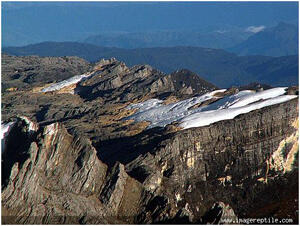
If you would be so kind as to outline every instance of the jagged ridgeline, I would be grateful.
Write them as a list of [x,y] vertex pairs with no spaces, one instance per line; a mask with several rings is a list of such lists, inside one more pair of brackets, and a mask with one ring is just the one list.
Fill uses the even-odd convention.
[[289,217],[296,225],[298,218],[298,87],[271,87],[260,83],[221,89],[188,70],[184,69],[166,74],[147,65],[128,66],[114,58],[101,61],[93,65],[79,58],[66,57],[52,58],[7,56],[3,63],[3,72],[2,114],[1,138],[2,154],[2,222],[17,224],[99,224],[200,223],[204,224],[237,223],[242,219],[271,217],[280,219]]

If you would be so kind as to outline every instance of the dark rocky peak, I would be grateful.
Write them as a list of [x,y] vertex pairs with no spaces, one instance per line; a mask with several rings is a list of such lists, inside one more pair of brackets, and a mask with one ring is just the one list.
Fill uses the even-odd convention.
[[216,89],[217,87],[201,78],[196,74],[187,70],[178,71],[171,74],[166,74],[159,71],[148,65],[138,65],[128,68],[125,64],[114,59],[109,60],[102,60],[93,68],[97,71],[97,75],[87,79],[78,85],[77,92],[83,99],[93,100],[97,98],[103,98],[107,101],[129,101],[142,98],[166,98],[170,96],[174,96],[180,98],[185,98],[197,94],[201,94]]
[[288,95],[295,95],[299,96],[299,87],[297,86],[290,86],[292,87],[288,87],[287,92]]
[[140,81],[145,79],[149,76],[152,76],[155,72],[155,71],[151,66],[147,65],[137,65],[132,67],[127,71],[126,72],[128,73],[123,74],[122,79],[122,81],[124,84],[133,82],[134,84],[136,81]]
[[122,62],[117,61],[117,59],[113,57],[113,58],[108,59],[104,59],[104,58],[94,64],[93,70],[101,70],[105,68],[109,68],[114,66],[115,65]]
[[2,189],[6,188],[9,178],[12,167],[16,164],[21,167],[25,161],[29,154],[26,150],[28,149],[31,143],[35,139],[38,129],[38,125],[32,122],[26,117],[18,117],[12,121],[4,124],[4,126],[1,126],[1,130],[7,130],[5,131],[1,131],[2,133],[5,132],[1,138],[2,154],[2,163],[6,162],[2,166],[2,183],[1,185]]
[[218,89],[218,87],[208,82],[195,73],[191,71],[186,69],[182,69],[172,73],[171,76],[176,91],[179,91],[185,89],[190,90],[186,92],[188,93],[186,94],[196,94],[194,93],[200,94],[211,91],[217,89]]

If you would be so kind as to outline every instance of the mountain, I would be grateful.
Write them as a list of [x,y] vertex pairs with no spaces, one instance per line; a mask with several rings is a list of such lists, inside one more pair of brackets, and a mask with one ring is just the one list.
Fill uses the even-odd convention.
[[188,69],[195,72],[205,79],[215,84],[220,87],[228,87],[234,85],[238,86],[246,83],[255,82],[259,82],[266,83],[270,85],[298,85],[298,56],[273,57],[263,56],[239,56],[220,49],[216,49],[196,47],[166,47],[148,48],[128,49],[101,47],[90,44],[77,43],[71,42],[46,42],[22,47],[11,47],[3,48],[3,52],[19,56],[28,55],[51,56],[78,56],[90,61],[94,62],[104,58],[108,58],[115,57],[130,66],[138,64],[149,64],[162,71],[168,73],[184,68]]
[[298,27],[294,25],[281,22],[277,26],[265,29],[262,31],[257,33],[250,37],[245,41],[233,47],[228,49],[228,50],[241,55],[258,55],[277,56],[281,56],[294,55],[298,54]]
[[33,84],[37,85],[40,84],[49,83],[66,79],[76,74],[80,74],[85,72],[91,68],[90,63],[85,60],[78,57],[43,57],[33,56],[19,57],[2,54],[2,71],[1,80],[2,92],[11,87],[16,88],[28,88]]
[[223,29],[212,31],[160,31],[132,33],[128,32],[120,33],[106,33],[98,35],[94,35],[82,40],[82,42],[96,45],[101,46],[109,47],[128,48],[138,48],[161,47],[188,46],[204,47],[213,48],[228,48],[244,41],[253,34],[253,33],[241,28],[231,27],[225,26]]
[[34,44],[21,47],[7,47],[2,49],[3,52],[18,56],[36,55],[41,56],[77,56],[85,59],[89,61],[96,61],[103,55],[110,55],[116,52],[122,52],[127,50],[115,48],[101,47],[90,44],[74,42],[44,42],[42,43]]
[[[298,151],[298,87],[271,87],[252,85],[241,91],[236,87],[221,90],[187,69],[181,69],[168,75],[148,65],[137,65],[130,67],[114,58],[96,63],[82,74],[52,83],[29,83],[26,89],[4,91],[1,98],[2,110],[1,140],[2,150],[2,175],[1,186],[2,222],[8,224],[171,224],[177,223],[202,224],[222,223],[231,220],[235,222],[245,219],[283,218],[298,223]],[[65,58],[50,58],[59,65],[67,63]],[[74,71],[79,66],[74,63]]]
[[178,31],[182,32],[191,31],[198,31],[204,34],[219,30],[223,31],[229,27],[237,27],[244,29],[250,26],[259,26],[263,25],[267,27],[272,26],[280,21],[294,21],[298,23],[298,2],[279,2],[275,3],[263,2],[154,2],[133,2],[129,4],[126,2],[33,2],[4,2],[2,6],[2,46],[21,46],[39,42],[52,41],[79,41],[100,33],[126,32],[131,33],[140,33],[158,31]]

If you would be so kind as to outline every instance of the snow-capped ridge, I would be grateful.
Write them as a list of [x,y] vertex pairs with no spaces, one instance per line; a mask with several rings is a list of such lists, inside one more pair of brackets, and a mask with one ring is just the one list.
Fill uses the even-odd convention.
[[163,104],[163,101],[158,99],[150,99],[144,102],[128,106],[129,110],[135,108],[139,109],[135,114],[124,119],[133,119],[136,121],[147,121],[151,122],[148,128],[159,127],[163,127],[175,121],[177,121],[188,115],[189,115],[202,109],[203,108],[199,108],[188,110],[195,105],[200,104],[208,100],[215,99],[219,99],[220,97],[213,96],[217,93],[224,92],[227,90],[224,89],[220,90],[216,90],[197,97],[193,97],[188,99],[167,105]]
[[[203,95],[198,97],[194,97],[174,103],[165,105],[162,100],[156,99],[150,99],[146,101],[128,106],[128,109],[132,109],[136,108],[139,110],[136,113],[124,119],[133,119],[138,122],[143,121],[147,121],[151,123],[147,128],[160,127],[164,127],[169,124],[174,122],[178,122],[180,127],[184,129],[195,127],[205,126],[221,120],[232,119],[238,115],[268,106],[288,101],[297,97],[296,95],[283,95],[286,94],[287,87],[279,87],[271,89],[257,92],[251,90],[244,90],[230,96],[218,97],[213,95],[220,92],[226,93],[226,89],[212,91]],[[212,99],[216,100],[210,104],[192,109],[192,107]]]
[[240,107],[221,109],[217,110],[207,111],[196,113],[193,114],[184,118],[180,121],[180,127],[184,128],[185,129],[196,127],[206,126],[218,121],[232,119],[241,114],[247,113],[251,111],[255,110],[272,105],[284,102],[293,99],[297,97],[296,95],[283,95],[285,96],[280,96],[268,99],[258,103],[252,103],[252,104]]

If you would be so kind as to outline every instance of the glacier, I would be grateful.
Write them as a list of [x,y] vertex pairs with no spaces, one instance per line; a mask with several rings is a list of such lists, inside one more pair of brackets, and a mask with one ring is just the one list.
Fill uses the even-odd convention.
[[[215,122],[228,119],[232,119],[238,115],[268,106],[284,102],[296,98],[296,95],[283,95],[286,93],[287,87],[278,87],[262,91],[256,92],[252,90],[244,90],[232,95],[222,97],[214,96],[217,92],[225,92],[227,89],[217,90],[210,92],[198,97],[194,97],[171,104],[164,104],[162,100],[156,99],[152,99],[136,104],[132,104],[127,107],[129,109],[138,109],[138,111],[129,117],[124,118],[125,120],[132,119],[137,122],[146,121],[150,122],[150,125],[146,128],[148,129],[156,127],[163,127],[174,122],[177,122],[181,128],[186,129],[194,127],[199,127],[209,125]],[[200,104],[208,100],[214,100],[213,103],[195,108],[190,109],[197,104]]]

